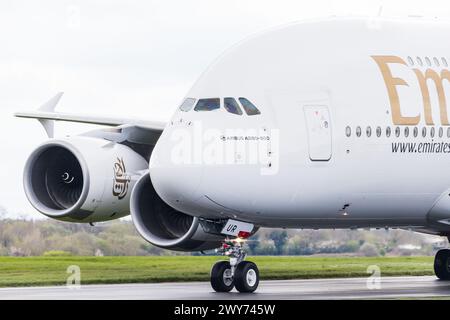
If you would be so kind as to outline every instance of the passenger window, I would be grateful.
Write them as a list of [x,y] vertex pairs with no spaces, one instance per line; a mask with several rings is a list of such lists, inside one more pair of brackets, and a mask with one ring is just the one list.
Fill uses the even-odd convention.
[[386,127],[386,137],[390,137],[391,133],[391,128],[390,127]]
[[376,133],[377,137],[380,137],[382,133],[382,131],[381,127],[378,126],[376,130]]
[[427,128],[425,127],[423,127],[422,130],[422,137],[426,137],[427,132]]
[[242,115],[243,113],[237,102],[234,98],[224,98],[224,106],[227,111],[233,114]]
[[361,136],[361,128],[359,125],[356,129],[356,136],[359,137]]
[[408,63],[413,66],[414,64],[414,59],[413,61],[412,57],[408,56],[407,60],[408,58]]
[[366,133],[367,137],[371,137],[372,131],[372,129],[369,125],[366,129]]
[[209,111],[216,110],[220,108],[220,99],[218,98],[213,98],[209,99],[200,99],[197,103],[194,109],[196,111]]
[[400,128],[398,127],[396,127],[395,131],[395,135],[396,137],[400,137]]
[[409,136],[409,127],[405,127],[404,132],[404,136],[407,137]]
[[180,110],[186,112],[191,110],[195,103],[196,99],[192,98],[186,98],[180,107]]
[[435,129],[436,128],[432,127],[431,126],[430,133],[431,138],[434,138],[435,134]]
[[414,137],[417,137],[418,135],[418,128],[416,127],[414,127],[413,132]]
[[256,106],[251,103],[248,99],[240,97],[239,100],[243,107],[247,115],[257,115],[261,113]]
[[351,130],[350,126],[347,126],[345,132],[346,130],[346,136],[349,137],[351,136]]
[[421,58],[419,57],[416,58],[418,64],[420,65],[418,66],[423,66],[423,62]]
[[435,64],[437,64],[435,65],[439,67],[440,65],[439,61],[435,56],[433,59]]
[[439,127],[439,137],[442,138],[443,136],[443,128],[441,127]]

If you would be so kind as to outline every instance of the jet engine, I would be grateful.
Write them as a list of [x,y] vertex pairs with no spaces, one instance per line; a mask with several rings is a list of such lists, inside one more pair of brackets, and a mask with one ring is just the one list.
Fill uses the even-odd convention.
[[168,205],[159,197],[152,184],[150,174],[144,174],[137,182],[132,192],[130,205],[132,218],[136,228],[142,237],[150,243],[161,248],[169,249],[179,251],[199,251],[218,248],[225,237],[223,236],[205,232],[200,222],[199,218],[188,215],[178,211]]
[[26,163],[24,173],[24,184],[25,192],[32,206],[45,215],[55,219],[64,221],[89,223],[110,220],[122,217],[129,214],[129,200],[133,186],[140,176],[149,167],[146,159],[126,145],[88,136],[76,136],[60,140],[51,140],[43,144],[33,151]]

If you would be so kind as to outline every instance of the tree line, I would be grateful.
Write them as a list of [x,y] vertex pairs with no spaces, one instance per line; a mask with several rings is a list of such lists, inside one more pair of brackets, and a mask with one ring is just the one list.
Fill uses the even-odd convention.
[[[66,223],[49,219],[35,220],[0,218],[0,255],[5,256],[76,255],[90,256],[94,255],[117,256],[167,255],[184,254],[158,248],[143,240],[135,229],[133,223],[129,220],[125,219],[94,225]],[[319,254],[326,255],[339,254],[373,256],[396,255],[432,255],[439,246],[445,245],[445,241],[440,242],[438,238],[401,230],[352,231],[346,230],[286,230],[262,229],[245,243],[250,255],[310,255]]]

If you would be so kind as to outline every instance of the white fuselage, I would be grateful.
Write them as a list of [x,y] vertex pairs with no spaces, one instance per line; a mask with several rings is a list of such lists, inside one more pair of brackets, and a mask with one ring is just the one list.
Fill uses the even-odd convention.
[[[194,99],[221,98],[221,108],[213,111],[178,110],[166,127],[153,152],[150,162],[151,178],[157,192],[169,205],[185,213],[206,218],[230,217],[268,227],[323,228],[402,227],[444,233],[450,229],[444,220],[450,217],[449,187],[450,183],[450,151],[445,96],[450,97],[447,74],[448,44],[443,40],[450,31],[450,24],[432,21],[346,18],[294,24],[255,36],[233,47],[220,57],[202,76],[186,96]],[[223,104],[224,97],[246,97],[261,110],[261,115],[238,115],[225,111]],[[248,160],[254,152],[246,152],[235,145],[259,151],[258,161]],[[411,148],[404,153],[394,148]],[[226,150],[223,157],[217,150]]]

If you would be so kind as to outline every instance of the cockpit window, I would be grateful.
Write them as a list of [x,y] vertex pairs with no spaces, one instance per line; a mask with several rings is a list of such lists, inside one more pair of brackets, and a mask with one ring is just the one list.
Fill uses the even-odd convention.
[[215,110],[220,108],[220,99],[218,98],[213,98],[209,99],[200,99],[197,103],[194,109],[196,111],[210,111]]
[[196,99],[192,98],[186,98],[180,107],[180,110],[186,112],[191,110],[195,103]]
[[224,98],[224,106],[227,111],[233,114],[242,115],[243,113],[237,102],[234,98]]
[[261,113],[258,108],[247,99],[240,97],[239,100],[243,107],[247,115],[257,115]]

